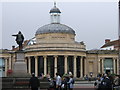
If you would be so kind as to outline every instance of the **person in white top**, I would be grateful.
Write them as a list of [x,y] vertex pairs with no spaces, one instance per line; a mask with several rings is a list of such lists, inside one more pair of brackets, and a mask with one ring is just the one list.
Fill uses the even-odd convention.
[[61,78],[59,74],[57,72],[56,74],[56,90],[61,90]]

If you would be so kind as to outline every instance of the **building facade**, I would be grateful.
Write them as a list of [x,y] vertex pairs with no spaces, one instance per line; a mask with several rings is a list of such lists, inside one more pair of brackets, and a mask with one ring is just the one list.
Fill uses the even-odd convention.
[[[97,76],[98,73],[106,73],[110,72],[111,73],[118,74],[119,71],[118,70],[119,63],[118,62],[118,54],[117,50],[86,50],[86,46],[83,42],[79,42],[75,41],[75,35],[76,35],[74,30],[68,26],[60,23],[60,15],[61,11],[56,7],[56,4],[54,4],[54,6],[50,11],[51,23],[43,26],[39,28],[36,32],[35,37],[31,39],[26,42],[23,48],[25,55],[25,61],[27,65],[27,73],[31,73],[30,74],[34,72],[36,76],[40,76],[41,72],[42,73],[45,75],[50,74],[51,77],[54,77],[57,72],[61,75],[65,74],[69,72],[72,72],[73,76],[78,78],[83,77],[86,75],[90,75],[92,73],[94,77]],[[14,49],[10,50],[2,50],[0,54],[0,60],[3,60],[5,68],[4,71],[5,71],[5,75],[3,76],[8,76],[8,71],[13,70],[13,67],[16,60],[16,56],[15,53],[17,49]]]

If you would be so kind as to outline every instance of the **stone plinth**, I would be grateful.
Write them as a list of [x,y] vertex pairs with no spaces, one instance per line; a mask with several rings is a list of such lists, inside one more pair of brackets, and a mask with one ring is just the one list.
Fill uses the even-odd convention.
[[13,66],[13,75],[11,76],[16,77],[26,77],[30,76],[27,72],[27,66],[25,60],[25,56],[24,51],[17,51],[16,54],[16,60]]

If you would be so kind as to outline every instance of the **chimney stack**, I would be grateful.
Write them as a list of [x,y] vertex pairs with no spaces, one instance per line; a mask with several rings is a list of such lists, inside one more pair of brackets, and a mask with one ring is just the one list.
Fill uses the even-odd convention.
[[12,50],[16,49],[15,48],[15,46],[12,46]]
[[105,39],[105,44],[110,42],[110,39]]

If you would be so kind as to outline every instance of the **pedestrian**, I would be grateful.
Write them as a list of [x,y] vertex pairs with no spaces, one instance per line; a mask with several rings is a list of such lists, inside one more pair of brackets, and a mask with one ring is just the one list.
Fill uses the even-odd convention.
[[101,82],[100,87],[99,85],[99,90],[112,90],[112,83],[110,79],[107,75],[106,73],[104,77],[104,78]]
[[114,79],[114,86],[119,86],[119,76],[117,74]]
[[75,80],[74,82],[73,75],[71,75],[68,83],[69,87],[69,90],[73,90],[73,89],[74,85],[73,87]]
[[85,80],[89,80],[88,75],[85,75]]
[[61,86],[62,90],[67,90],[67,79],[64,77],[62,78],[62,82]]
[[99,90],[99,86],[101,82],[100,77],[98,77],[94,84],[96,90]]
[[36,75],[33,73],[32,72],[32,76],[29,81],[29,86],[31,89],[32,90],[38,90],[39,86],[40,88],[40,83],[38,78],[34,76]]
[[51,78],[49,73],[48,72],[46,76],[49,82],[50,80],[51,82]]
[[119,79],[119,87],[120,85],[120,75],[118,75]]
[[61,90],[61,81],[62,83],[60,75],[57,73],[56,74],[56,90]]
[[115,75],[114,81],[113,82],[113,86],[115,90],[119,90],[119,85],[120,87],[119,83],[119,79],[120,81],[119,75]]

